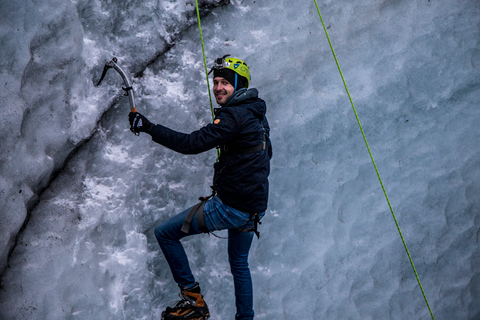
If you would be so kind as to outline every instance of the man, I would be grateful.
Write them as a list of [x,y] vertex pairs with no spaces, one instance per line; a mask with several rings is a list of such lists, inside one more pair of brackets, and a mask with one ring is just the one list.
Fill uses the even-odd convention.
[[267,209],[269,164],[272,154],[268,122],[265,116],[266,110],[266,103],[259,98],[257,89],[248,89],[250,80],[249,68],[242,60],[226,56],[216,59],[213,68],[213,90],[216,101],[222,108],[216,109],[213,123],[189,134],[177,132],[158,124],[154,125],[142,115],[138,113],[130,113],[129,117],[131,129],[134,133],[145,132],[152,136],[152,140],[175,151],[185,154],[196,154],[219,146],[221,151],[218,161],[214,164],[213,193],[210,197],[202,198],[202,202],[163,222],[155,230],[155,235],[173,274],[174,279],[180,288],[182,300],[162,313],[162,319],[168,320],[177,319],[207,319],[209,315],[208,307],[201,294],[199,285],[192,274],[184,248],[179,240],[186,236],[218,230],[228,229],[228,255],[234,282],[237,312],[235,319],[253,319],[253,292],[251,276],[248,264],[248,256],[254,233],[258,234],[257,225]]

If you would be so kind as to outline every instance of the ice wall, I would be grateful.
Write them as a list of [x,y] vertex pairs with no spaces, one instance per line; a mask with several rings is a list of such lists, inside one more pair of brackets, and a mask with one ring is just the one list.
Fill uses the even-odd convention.
[[[64,163],[68,155],[91,136],[96,129],[98,119],[112,104],[120,87],[106,86],[100,90],[94,88],[105,63],[116,56],[122,61],[124,68],[132,73],[141,73],[149,63],[172,46],[189,26],[197,23],[194,1],[63,1],[49,0],[36,2],[1,1],[0,6],[1,15],[0,24],[0,83],[3,89],[0,94],[2,99],[0,123],[1,151],[0,160],[0,274],[4,268],[8,254],[15,240],[16,235],[27,217],[27,213],[38,200],[38,196],[47,186]],[[204,16],[214,7],[225,4],[224,0],[199,1]],[[118,83],[114,77],[106,78],[111,84]]]
[[[261,227],[262,237],[253,244],[250,262],[254,278],[256,319],[431,319],[375,174],[312,1],[263,1],[245,0],[213,11],[202,23],[208,61],[229,52],[245,59],[252,69],[252,84],[267,102],[275,154],[272,163],[270,207]],[[477,105],[480,97],[480,3],[476,1],[328,1],[318,2],[344,74],[391,201],[436,319],[479,319],[480,253],[478,248],[480,216],[480,110]],[[71,96],[81,103],[106,110],[89,142],[78,149],[40,197],[9,261],[0,290],[0,317],[8,319],[95,319],[157,319],[165,305],[176,298],[177,289],[151,232],[157,223],[194,203],[197,197],[208,193],[215,151],[195,156],[182,156],[153,143],[146,135],[132,136],[127,127],[128,100],[113,100],[120,84],[112,75],[107,86]],[[198,30],[191,27],[167,53],[161,55],[134,81],[140,111],[152,120],[187,133],[211,121]],[[226,241],[204,235],[184,241],[195,273],[204,291],[213,319],[233,319],[233,286],[226,257]],[[134,74],[145,62],[126,34],[114,34],[107,42],[100,18],[91,18],[87,29],[84,15],[81,36],[117,47],[115,54],[130,53],[122,59]],[[88,87],[110,55],[107,45],[103,55],[73,78]],[[54,143],[46,128],[38,126],[43,138],[23,142],[34,146]],[[152,10],[147,10],[144,30],[153,30]],[[18,162],[9,162],[11,170],[25,172],[22,156]],[[91,115],[92,120],[79,122],[93,129],[101,112]],[[95,8],[100,2],[82,6],[78,2],[71,8]],[[12,195],[25,197],[25,193],[5,187]],[[130,17],[124,21],[134,29],[136,18]],[[45,94],[55,94],[54,86],[46,86]],[[164,11],[175,17],[177,6]],[[148,43],[145,49],[157,54]]]

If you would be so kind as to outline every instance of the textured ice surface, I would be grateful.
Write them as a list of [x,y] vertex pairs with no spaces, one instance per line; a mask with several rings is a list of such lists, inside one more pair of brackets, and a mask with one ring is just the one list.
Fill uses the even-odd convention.
[[[126,10],[120,2],[78,1],[26,6],[16,5],[18,17],[2,25],[2,43],[13,42],[2,54],[2,96],[10,107],[2,106],[2,137],[19,130],[15,123],[36,123],[2,141],[1,184],[2,228],[13,234],[17,231],[3,226],[26,214],[24,204],[45,181],[38,177],[62,162],[71,149],[63,140],[80,141],[97,127],[92,138],[77,151],[41,196],[20,236],[4,273],[0,295],[0,319],[158,319],[163,307],[175,298],[178,291],[151,231],[161,221],[194,203],[198,196],[208,194],[215,151],[195,156],[182,156],[153,143],[147,135],[133,136],[127,128],[128,99],[114,100],[120,85],[114,75],[108,76],[105,87],[94,89],[91,84],[112,54],[118,55],[132,73],[141,71],[178,27],[192,22],[188,3],[162,2],[162,10],[148,9],[148,2],[131,2],[136,9]],[[256,319],[431,319],[393,221],[327,43],[313,1],[250,1],[238,1],[216,10],[202,21],[208,62],[228,52],[245,59],[252,70],[252,84],[267,102],[274,147],[269,210],[261,227],[262,237],[253,244],[250,262],[254,280]],[[479,247],[480,203],[480,36],[480,3],[476,1],[419,1],[410,2],[388,1],[318,2],[364,129],[435,317],[439,319],[478,319],[480,315],[480,254]],[[150,119],[188,133],[211,121],[198,30],[190,27],[169,51],[157,58],[135,82],[139,110]],[[214,320],[234,318],[233,286],[226,255],[226,241],[203,235],[184,241],[196,278],[201,284]],[[83,40],[83,48],[63,39],[59,28],[48,29],[43,21],[62,20],[68,11],[74,17],[63,24],[71,36]],[[58,116],[49,109],[61,107],[55,102],[62,90],[70,92],[70,99],[83,106]],[[43,54],[50,76],[35,72],[33,48]],[[25,28],[23,40],[13,43],[15,26]],[[160,32],[159,10],[172,22]],[[78,63],[59,64],[68,55],[81,56]],[[51,36],[34,38],[40,31],[49,29]],[[99,49],[94,62],[84,57]],[[74,129],[60,130],[66,121]],[[54,75],[64,72],[63,78],[55,82]],[[145,36],[132,37],[131,29]],[[68,120],[75,115],[82,118],[78,121]],[[56,150],[54,156],[44,150]]]
[[[126,70],[134,73],[141,72],[145,66],[158,55],[167,50],[189,26],[197,22],[193,2],[187,1],[75,1],[45,0],[38,3],[1,1],[0,38],[0,73],[1,97],[0,138],[1,147],[0,164],[0,270],[4,269],[8,253],[19,230],[27,217],[27,213],[38,200],[38,196],[64,164],[65,160],[70,153],[92,135],[100,117],[111,105],[120,90],[121,77],[108,74],[100,90],[94,87],[106,62],[117,56]],[[200,1],[202,12],[225,2],[221,0]]]

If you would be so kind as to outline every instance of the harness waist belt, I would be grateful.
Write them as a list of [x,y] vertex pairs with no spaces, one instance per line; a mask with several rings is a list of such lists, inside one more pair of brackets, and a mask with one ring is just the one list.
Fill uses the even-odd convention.
[[235,147],[224,145],[223,144],[220,148],[222,153],[228,153],[243,154],[254,153],[258,151],[265,150],[263,149],[267,150],[267,146],[266,143],[262,142],[261,144],[251,147],[244,148],[242,147]]

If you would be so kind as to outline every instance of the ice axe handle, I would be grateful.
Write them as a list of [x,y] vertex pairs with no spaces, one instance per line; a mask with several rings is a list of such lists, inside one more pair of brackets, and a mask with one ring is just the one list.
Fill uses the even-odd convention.
[[126,87],[122,87],[122,88],[125,92],[125,96],[128,96],[129,98],[129,100],[131,112],[137,112],[136,105],[135,107],[134,91],[132,87],[130,86]]

